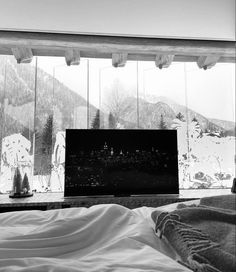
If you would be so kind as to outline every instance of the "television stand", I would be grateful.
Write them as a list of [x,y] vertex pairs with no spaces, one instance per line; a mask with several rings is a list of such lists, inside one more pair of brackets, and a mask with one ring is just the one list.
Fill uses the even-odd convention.
[[115,194],[114,197],[133,197],[129,194]]

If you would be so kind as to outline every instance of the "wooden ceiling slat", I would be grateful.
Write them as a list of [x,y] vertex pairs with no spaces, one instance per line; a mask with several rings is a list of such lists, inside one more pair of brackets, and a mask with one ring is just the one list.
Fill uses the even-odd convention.
[[[32,51],[34,56],[63,57],[65,56],[65,51],[63,50],[51,50],[37,49],[33,49]],[[155,61],[156,55],[144,54],[146,55],[136,54],[128,54],[127,61],[137,61],[135,60],[144,61]],[[111,59],[113,54],[109,53],[104,53],[100,54],[92,52],[81,51],[80,54],[81,58],[96,58]],[[197,62],[199,56],[191,56],[175,55],[174,58],[173,62]],[[235,58],[229,57],[220,57],[220,58],[217,63],[235,63]],[[1,48],[0,46],[0,55],[12,55],[12,53],[11,49],[5,48]]]
[[173,61],[197,61],[200,56],[219,56],[219,62],[235,62],[235,42],[225,41],[212,41],[169,39],[147,38],[124,37],[102,36],[80,35],[62,34],[26,32],[4,31],[0,31],[0,54],[12,54],[11,48],[20,47],[24,47],[31,48],[34,56],[65,56],[65,51],[69,49],[75,49],[80,51],[80,56],[83,57],[106,58],[112,58],[112,53],[122,53],[128,54],[128,60],[154,60],[155,62],[156,55],[175,55]]

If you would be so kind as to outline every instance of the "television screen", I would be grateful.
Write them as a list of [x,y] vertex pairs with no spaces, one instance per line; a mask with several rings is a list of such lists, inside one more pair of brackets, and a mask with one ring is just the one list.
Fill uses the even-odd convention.
[[89,130],[83,129],[68,129],[66,132],[66,150],[65,173],[65,196],[118,195],[164,194],[179,194],[178,177],[177,130],[111,130],[107,129],[99,130],[93,129]]

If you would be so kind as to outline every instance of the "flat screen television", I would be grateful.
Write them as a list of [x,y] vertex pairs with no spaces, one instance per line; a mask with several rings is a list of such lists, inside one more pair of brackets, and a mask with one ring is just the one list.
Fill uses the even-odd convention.
[[64,196],[91,196],[112,195],[119,196],[151,194],[179,194],[178,171],[177,130],[133,130],[87,129],[66,129],[66,148],[65,171],[65,187]]

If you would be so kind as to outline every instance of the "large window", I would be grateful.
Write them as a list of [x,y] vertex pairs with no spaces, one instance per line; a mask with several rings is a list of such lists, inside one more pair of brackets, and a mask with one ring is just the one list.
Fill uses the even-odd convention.
[[30,64],[17,64],[14,58],[9,56],[0,56],[0,152],[1,156],[0,181],[0,193],[11,191],[13,177],[16,167],[20,169],[22,176],[26,173],[29,177],[31,189],[43,192],[64,190],[65,138],[65,128],[134,129],[178,129],[179,175],[180,188],[223,188],[232,186],[232,180],[235,175],[235,64],[219,64],[208,70],[200,70],[195,63],[174,63],[167,69],[157,69],[152,61],[128,61],[125,67],[115,69],[111,64],[111,60],[103,59],[82,59],[79,66],[66,66],[64,58],[48,57],[39,57]]

